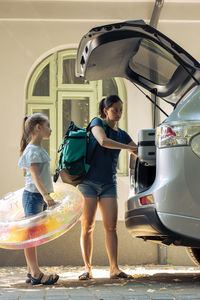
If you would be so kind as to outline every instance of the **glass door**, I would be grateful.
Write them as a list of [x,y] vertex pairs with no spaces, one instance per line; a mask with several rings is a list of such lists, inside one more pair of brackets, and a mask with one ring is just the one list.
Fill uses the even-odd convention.
[[97,105],[96,101],[93,100],[94,96],[92,92],[87,92],[75,93],[73,92],[70,96],[70,93],[62,92],[58,92],[58,115],[57,119],[58,125],[57,123],[58,133],[58,144],[60,145],[62,141],[64,135],[70,123],[70,121],[74,121],[74,122],[77,126],[86,128],[90,121],[93,117],[97,116]]

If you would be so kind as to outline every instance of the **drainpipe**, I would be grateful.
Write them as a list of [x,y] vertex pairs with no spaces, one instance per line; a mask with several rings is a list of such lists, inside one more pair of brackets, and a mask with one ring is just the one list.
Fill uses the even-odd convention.
[[[161,10],[164,4],[164,0],[155,0],[155,4],[154,7],[150,21],[150,26],[157,28],[158,23]],[[160,122],[159,112],[155,105],[152,104],[152,123],[154,129]],[[151,97],[155,102],[155,103],[159,105],[159,101],[156,96],[152,94]]]
[[[163,6],[164,2],[164,0],[156,0],[150,21],[150,25],[155,28],[157,28],[158,23],[161,10]],[[167,264],[167,251],[166,246],[161,245],[157,245],[158,255],[158,264],[164,265]],[[155,105],[153,103],[152,106],[152,118],[153,128],[155,128],[160,122],[160,117],[159,112]],[[157,99],[156,95],[152,94],[151,93],[151,98],[153,99],[155,103],[159,105],[159,99]]]
[[150,21],[150,26],[151,26],[155,28],[157,28],[157,26],[159,19],[160,13],[164,3],[164,0],[155,0],[154,10],[153,11]]

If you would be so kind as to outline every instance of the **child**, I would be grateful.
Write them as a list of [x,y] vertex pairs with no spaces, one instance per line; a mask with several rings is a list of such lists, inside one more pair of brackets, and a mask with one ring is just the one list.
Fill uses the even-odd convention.
[[[22,199],[25,216],[28,216],[36,214],[55,204],[54,200],[49,195],[49,193],[53,192],[53,188],[49,164],[50,158],[46,151],[41,146],[42,139],[48,139],[51,133],[51,129],[49,123],[48,118],[44,115],[40,113],[36,113],[31,116],[25,117],[23,125],[23,132],[20,144],[20,154],[21,156],[18,164],[20,168],[26,169],[26,181]],[[40,270],[37,259],[37,252],[36,247],[24,249],[28,272],[26,282],[36,286],[37,284],[50,285],[56,283],[59,277],[57,274],[52,275],[44,275]]]

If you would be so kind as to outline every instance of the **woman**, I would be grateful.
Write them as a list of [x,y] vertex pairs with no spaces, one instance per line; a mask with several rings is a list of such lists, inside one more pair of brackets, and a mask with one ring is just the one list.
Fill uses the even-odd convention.
[[[79,276],[79,280],[87,280],[92,278],[92,268],[91,263],[93,244],[93,232],[95,221],[95,217],[97,209],[97,205],[99,205],[105,231],[106,245],[110,266],[110,278],[126,278],[131,277],[119,269],[117,261],[117,235],[116,231],[118,207],[117,206],[117,196],[116,173],[118,158],[121,149],[125,149],[137,156],[137,146],[126,132],[117,127],[117,123],[120,119],[122,114],[123,104],[120,98],[116,95],[111,95],[101,100],[99,107],[100,118],[93,119],[90,125],[90,139],[88,153],[88,158],[92,156],[90,163],[91,165],[89,172],[83,182],[79,185],[79,189],[85,197],[85,205],[81,222],[81,244],[82,254],[85,265],[85,272]],[[104,128],[103,124],[106,124],[106,130],[102,129]]]

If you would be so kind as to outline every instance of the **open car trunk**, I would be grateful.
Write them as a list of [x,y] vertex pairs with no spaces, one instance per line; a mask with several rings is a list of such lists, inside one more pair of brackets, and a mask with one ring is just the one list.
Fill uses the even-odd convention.
[[[141,86],[151,93],[171,104],[174,106],[194,87],[200,84],[200,66],[199,62],[177,44],[166,36],[154,28],[148,25],[142,20],[134,20],[118,23],[105,25],[93,28],[86,34],[81,39],[78,49],[76,63],[76,76],[83,77],[87,80],[100,80],[115,77],[120,77],[125,78]],[[147,190],[155,180],[156,168],[155,130],[143,130],[139,133],[138,150],[138,157],[137,161],[131,160],[131,177],[135,187],[135,192],[138,193]]]
[[115,77],[122,77],[130,80],[130,81],[138,84],[157,96],[174,105],[188,93],[194,86],[199,84],[200,80],[200,64],[194,58],[178,45],[166,36],[154,28],[148,25],[142,20],[136,20],[96,27],[90,30],[82,39],[79,45],[76,62],[76,76],[83,77],[88,80],[97,80]]
[[135,189],[135,194],[142,192],[148,189],[153,183],[155,179],[156,171],[156,157],[155,134],[155,129],[148,129],[150,130],[144,129],[146,130],[142,130],[139,132],[138,141],[138,156],[136,159],[134,155],[130,155],[130,175],[131,187]]

